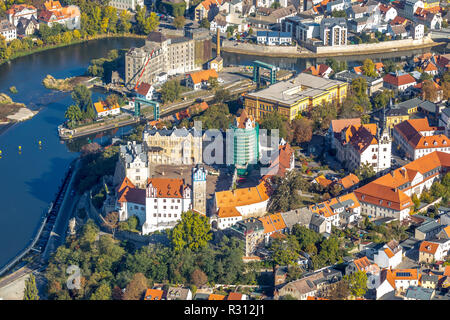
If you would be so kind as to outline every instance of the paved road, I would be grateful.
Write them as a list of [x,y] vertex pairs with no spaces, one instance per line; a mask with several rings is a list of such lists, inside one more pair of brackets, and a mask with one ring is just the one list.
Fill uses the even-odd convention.
[[71,191],[73,187],[74,179],[79,166],[80,161],[76,161],[76,166],[73,173],[65,194],[64,199],[61,206],[51,234],[44,252],[42,255],[42,260],[47,261],[49,257],[65,240],[66,236],[66,232],[69,220],[72,216],[73,211],[80,197],[76,195],[72,197],[71,195]]

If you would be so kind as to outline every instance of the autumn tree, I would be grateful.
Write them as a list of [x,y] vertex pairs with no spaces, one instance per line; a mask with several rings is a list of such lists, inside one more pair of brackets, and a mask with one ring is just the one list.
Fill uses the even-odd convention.
[[175,17],[173,21],[174,26],[178,29],[183,29],[186,23],[186,21],[185,17],[180,15],[180,16]]
[[426,100],[432,101],[433,102],[437,100],[438,96],[438,92],[434,83],[432,80],[424,80],[422,86],[422,90],[423,98]]
[[201,270],[197,268],[197,269],[194,270],[191,275],[191,281],[196,287],[200,287],[204,285],[208,282],[208,278],[206,274]]
[[126,288],[125,292],[123,296],[123,300],[141,300],[144,294],[148,287],[148,280],[143,273],[136,273],[133,277],[129,284],[126,287]]
[[212,239],[212,234],[210,230],[210,225],[207,217],[193,211],[182,212],[181,219],[170,233],[170,237],[174,250],[177,251],[187,248],[191,250],[196,251],[206,246],[208,242]]
[[378,76],[374,62],[370,59],[368,58],[364,60],[362,68],[362,73],[367,76],[375,78]]
[[342,280],[333,285],[331,289],[327,292],[327,298],[331,300],[345,300],[349,297],[350,293],[350,289],[349,286],[348,281]]
[[305,118],[299,118],[301,119],[296,119],[292,121],[290,128],[289,135],[289,140],[295,143],[296,144],[300,144],[302,143],[311,141],[313,133],[312,128],[312,124],[310,120]]
[[274,176],[273,181],[277,187],[272,194],[270,200],[268,208],[268,212],[283,212],[299,208],[302,203],[299,195],[298,190],[302,188],[305,184],[304,180],[301,175],[294,171],[289,171],[284,178],[280,177]]
[[104,226],[105,226],[111,230],[113,238],[114,238],[115,234],[115,232],[117,229],[119,225],[119,216],[118,212],[114,211],[107,214],[104,219]]

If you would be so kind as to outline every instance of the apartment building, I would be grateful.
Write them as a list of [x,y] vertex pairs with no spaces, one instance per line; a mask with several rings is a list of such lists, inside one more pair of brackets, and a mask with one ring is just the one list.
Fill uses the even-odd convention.
[[320,34],[322,42],[324,46],[338,46],[347,45],[347,22],[345,18],[325,18],[321,20],[320,29]]

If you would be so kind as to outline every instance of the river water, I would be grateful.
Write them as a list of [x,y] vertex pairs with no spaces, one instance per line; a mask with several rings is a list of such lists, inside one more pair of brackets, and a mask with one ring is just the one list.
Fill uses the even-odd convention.
[[[58,79],[83,74],[91,59],[103,57],[111,49],[140,46],[145,42],[141,39],[117,38],[119,39],[103,39],[38,53],[17,59],[0,67],[0,91],[10,95],[14,101],[24,103],[32,109],[41,110],[33,119],[14,125],[0,136],[0,148],[1,152],[0,169],[0,268],[13,258],[28,245],[56,192],[71,161],[78,156],[79,146],[86,142],[86,138],[67,144],[60,142],[57,133],[57,126],[63,121],[66,108],[73,102],[69,93],[53,92],[43,87],[41,83],[48,73]],[[293,59],[261,57],[223,53],[225,65],[249,64],[254,60],[262,60],[283,68],[301,71],[316,61],[312,59]],[[15,85],[19,94],[10,94],[8,88]],[[94,102],[103,95],[99,92],[93,92]],[[345,57],[349,61],[361,60],[365,57]],[[38,141],[42,141],[42,148],[39,147]],[[407,55],[401,52],[397,57]],[[100,135],[99,140],[105,139]]]

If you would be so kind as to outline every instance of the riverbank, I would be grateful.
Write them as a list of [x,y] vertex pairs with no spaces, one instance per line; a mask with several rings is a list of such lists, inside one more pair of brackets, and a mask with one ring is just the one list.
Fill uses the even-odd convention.
[[[302,47],[286,46],[288,47],[258,45],[238,43],[226,40],[223,42],[221,50],[225,52],[248,55],[267,56],[277,58],[320,58],[342,56],[367,55],[392,52],[399,52],[430,48],[441,45],[443,43],[434,41],[430,38],[425,38],[422,40],[414,40],[410,39],[389,41],[371,44],[349,45],[341,47],[321,47],[317,48],[317,53]],[[211,47],[216,48],[214,42]]]
[[144,39],[148,36],[144,35],[138,35],[130,33],[125,33],[121,34],[105,34],[93,36],[88,36],[87,38],[74,41],[67,43],[47,46],[35,48],[31,50],[24,52],[20,52],[11,56],[7,59],[0,62],[0,65],[10,62],[18,58],[23,57],[34,54],[40,52],[61,48],[96,40],[111,38],[127,38]]
[[64,79],[56,79],[52,76],[51,75],[47,75],[42,82],[45,88],[58,91],[65,92],[73,91],[76,86],[80,84],[85,83],[92,78],[89,77],[83,76],[77,76]]

